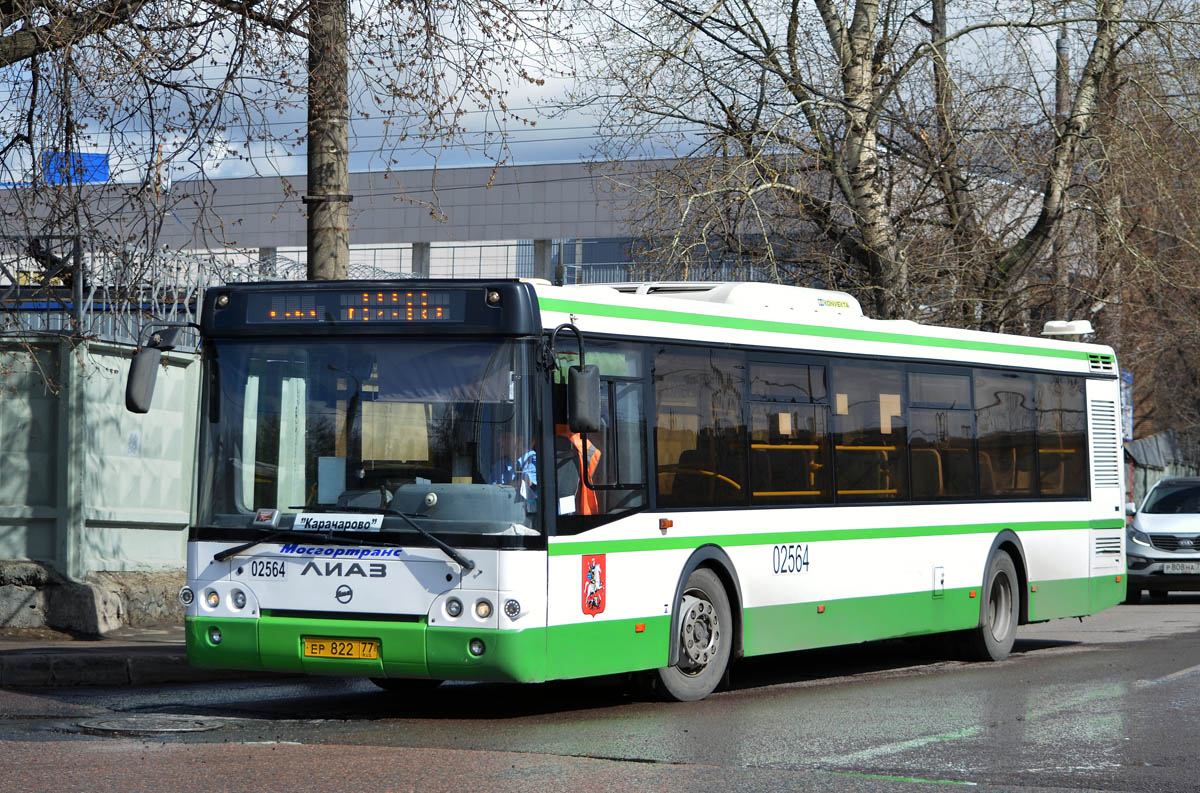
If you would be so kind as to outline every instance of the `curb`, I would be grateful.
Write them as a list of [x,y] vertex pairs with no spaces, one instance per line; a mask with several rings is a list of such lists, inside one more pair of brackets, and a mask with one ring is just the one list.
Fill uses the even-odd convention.
[[181,647],[158,649],[131,648],[123,653],[109,650],[72,652],[59,650],[24,650],[0,652],[0,686],[8,688],[107,686],[114,687],[237,680],[280,676],[257,672],[196,668],[188,666],[185,649]]

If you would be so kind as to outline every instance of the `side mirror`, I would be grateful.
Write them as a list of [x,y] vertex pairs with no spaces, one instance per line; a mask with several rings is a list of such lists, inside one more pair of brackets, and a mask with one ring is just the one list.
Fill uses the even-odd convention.
[[1136,504],[1133,502],[1127,502],[1125,505],[1125,514],[1128,516],[1132,516],[1136,511]]
[[568,372],[568,425],[572,432],[589,433],[601,431],[601,387],[598,367],[594,365],[570,366]]
[[154,389],[163,351],[173,350],[182,329],[178,327],[169,327],[164,330],[153,333],[146,345],[136,352],[131,363],[127,381],[126,396],[126,407],[130,412],[144,414],[150,410]]

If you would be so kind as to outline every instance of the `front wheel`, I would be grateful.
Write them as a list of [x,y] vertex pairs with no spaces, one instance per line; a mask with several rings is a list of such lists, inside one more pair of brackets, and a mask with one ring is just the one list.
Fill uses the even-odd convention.
[[1007,552],[998,549],[989,560],[983,584],[980,623],[978,627],[968,632],[966,645],[967,655],[970,660],[989,661],[1003,660],[1009,655],[1015,641],[1016,628],[1019,620],[1020,596],[1019,580],[1014,563]]
[[707,697],[720,682],[728,666],[733,638],[731,610],[727,594],[718,576],[708,568],[699,568],[689,575],[679,607],[678,633],[675,638],[679,643],[677,665],[656,670],[658,681],[668,697],[680,701],[695,701]]

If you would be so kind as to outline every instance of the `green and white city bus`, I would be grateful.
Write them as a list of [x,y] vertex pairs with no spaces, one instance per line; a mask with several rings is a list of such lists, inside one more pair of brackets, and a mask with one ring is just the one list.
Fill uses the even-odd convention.
[[[208,291],[201,319],[203,381],[196,491],[184,602],[189,661],[198,666],[364,676],[396,690],[440,680],[540,681],[648,670],[667,695],[688,701],[711,693],[733,658],[921,634],[957,633],[970,657],[999,660],[1010,652],[1018,624],[1094,613],[1123,600],[1125,564],[1117,366],[1110,347],[868,319],[848,294],[754,283],[555,286],[543,282],[455,280],[238,284]],[[149,408],[156,362],[172,333],[157,333],[135,360],[127,395],[132,410]]]

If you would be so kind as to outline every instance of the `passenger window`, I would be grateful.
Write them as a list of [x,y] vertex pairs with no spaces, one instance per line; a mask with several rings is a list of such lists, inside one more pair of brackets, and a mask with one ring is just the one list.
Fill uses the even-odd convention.
[[661,347],[655,357],[653,376],[658,415],[656,426],[656,470],[659,507],[737,506],[748,503],[749,485],[746,474],[746,430],[743,409],[745,386],[745,366],[741,354],[715,350],[691,350],[679,347]]
[[750,463],[752,504],[783,504],[832,502],[827,404],[810,404],[827,399],[824,367],[804,364],[795,365],[752,363],[750,367],[751,393]]
[[974,418],[971,409],[971,381],[969,376],[937,373],[910,372],[908,376],[909,396],[909,444],[912,496],[914,500],[930,500],[976,497],[975,456],[973,452],[974,432]]
[[1036,494],[1035,469],[1035,444],[1034,383],[1032,375],[976,370],[974,376],[975,417],[978,435],[978,458],[981,495],[1018,498]]
[[1041,495],[1083,498],[1087,495],[1088,481],[1087,433],[1084,382],[1081,378],[1039,375],[1037,379],[1037,437]]
[[905,426],[903,398],[903,371],[897,366],[877,363],[841,362],[832,365],[833,414],[837,496],[839,501],[850,502],[893,501],[907,499],[907,434]]

